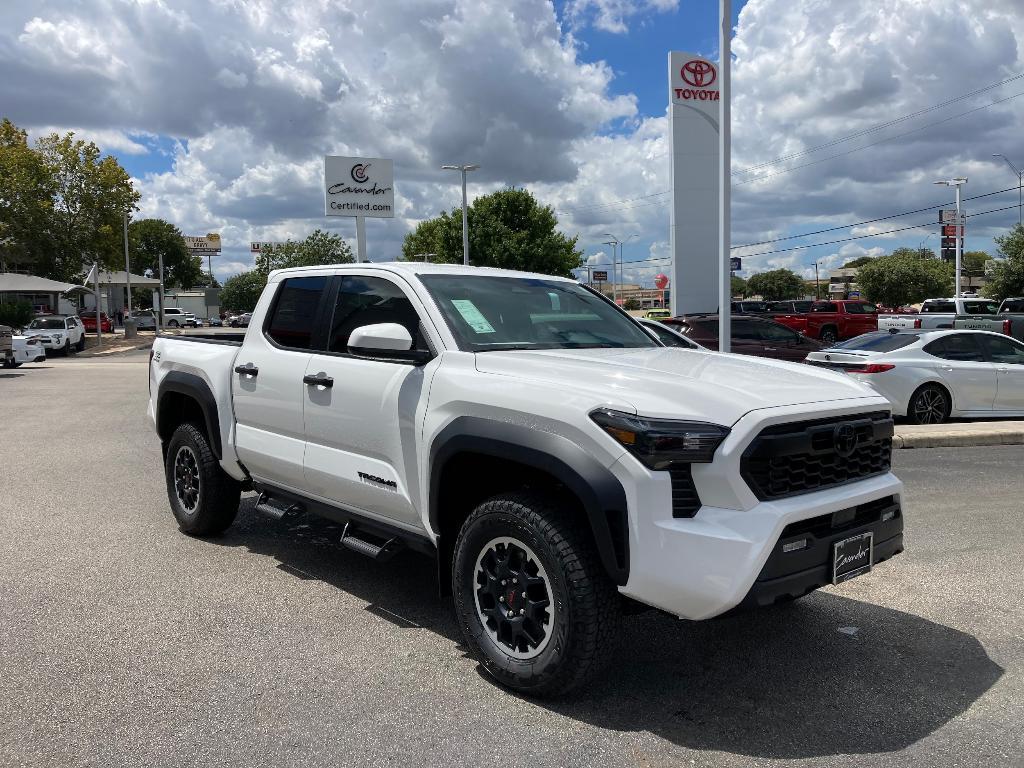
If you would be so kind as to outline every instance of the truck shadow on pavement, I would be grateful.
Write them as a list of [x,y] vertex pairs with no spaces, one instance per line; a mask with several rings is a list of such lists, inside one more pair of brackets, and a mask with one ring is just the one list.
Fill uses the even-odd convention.
[[[922,739],[965,712],[1004,674],[974,636],[911,614],[820,591],[793,604],[705,622],[684,622],[654,611],[626,618],[618,660],[593,684],[565,700],[523,700],[555,713],[599,728],[625,732],[648,732],[685,748],[779,759],[802,759],[844,754],[876,754],[901,750]],[[277,525],[252,511],[255,498],[244,498],[236,524],[217,542],[277,558],[281,569],[303,579],[318,579],[370,603],[365,610],[402,628],[426,628],[463,648],[449,602],[437,598],[435,565],[426,557],[402,552],[391,565],[380,565],[338,547],[341,526],[310,516]],[[493,696],[507,697],[511,694],[495,686]]]

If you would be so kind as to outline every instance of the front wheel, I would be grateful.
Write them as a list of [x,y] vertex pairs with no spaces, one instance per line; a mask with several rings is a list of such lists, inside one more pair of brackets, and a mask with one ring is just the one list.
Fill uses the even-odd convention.
[[835,344],[838,340],[837,332],[834,328],[826,327],[820,332],[820,340],[825,344],[830,346]]
[[452,575],[455,606],[460,628],[473,655],[490,675],[505,686],[534,696],[560,695],[590,680],[604,665],[616,649],[620,617],[620,596],[604,570],[583,521],[552,498],[530,494],[512,494],[494,497],[477,507],[466,520],[456,540]]
[[912,396],[909,403],[907,414],[909,421],[914,424],[937,424],[945,422],[948,418],[951,410],[951,404],[947,392],[942,388],[934,384],[922,386]]
[[172,319],[167,323],[168,327],[173,328],[178,328],[179,324],[177,320]]
[[207,536],[219,534],[229,527],[237,514],[241,491],[239,483],[224,472],[213,453],[205,435],[196,424],[187,423],[177,427],[168,444],[165,460],[166,487],[171,507],[181,531],[196,536]]
[[64,357],[69,357],[71,350],[71,345],[69,337],[65,341],[60,353]]

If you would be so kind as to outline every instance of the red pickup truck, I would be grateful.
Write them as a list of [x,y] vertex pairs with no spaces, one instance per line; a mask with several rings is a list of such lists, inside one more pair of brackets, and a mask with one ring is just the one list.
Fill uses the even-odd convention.
[[827,345],[858,336],[864,333],[877,330],[878,324],[878,313],[876,305],[869,302],[858,300],[815,301],[811,306],[810,311],[804,314],[776,315],[773,319],[812,338],[818,339]]

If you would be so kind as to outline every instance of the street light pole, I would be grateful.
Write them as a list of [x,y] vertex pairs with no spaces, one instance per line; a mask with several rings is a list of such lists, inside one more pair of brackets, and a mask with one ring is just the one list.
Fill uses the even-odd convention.
[[964,177],[958,177],[948,180],[942,180],[934,182],[937,185],[951,186],[955,188],[956,194],[956,217],[955,240],[955,279],[954,283],[956,300],[961,298],[961,284],[962,254],[961,242],[965,227],[961,230],[961,187],[967,183],[968,179]]
[[617,246],[620,245],[620,241],[613,235],[606,233],[603,235],[612,238],[608,241],[605,241],[603,244],[612,246],[613,250],[612,259],[612,280],[613,302],[617,304]]
[[820,298],[819,271],[818,270],[818,262],[817,259],[814,263],[815,271],[815,278],[816,292],[815,297],[816,301],[821,299]]
[[467,172],[475,170],[481,167],[477,164],[465,164],[461,165],[444,165],[440,168],[447,170],[457,170],[461,171],[462,188],[462,230],[464,265],[469,266],[468,216],[467,203]]
[[995,153],[992,157],[1001,157],[1012,170],[1014,174],[1018,177],[1018,197],[1019,201],[1018,206],[1018,226],[1022,225],[1022,209],[1024,209],[1024,196],[1022,196],[1022,186],[1024,186],[1024,171],[1019,170],[1006,156],[1000,153]]
[[126,276],[127,294],[127,310],[129,317],[132,309],[131,296],[131,286],[130,265],[128,239],[128,212],[126,211],[123,216],[123,232]]

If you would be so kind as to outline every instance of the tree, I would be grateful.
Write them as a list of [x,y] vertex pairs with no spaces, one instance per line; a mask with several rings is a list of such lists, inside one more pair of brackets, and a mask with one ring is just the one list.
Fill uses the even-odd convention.
[[639,300],[635,298],[629,298],[624,301],[623,305],[623,309],[628,311],[633,310],[638,310],[641,308],[641,304]]
[[766,301],[775,301],[798,298],[804,294],[805,290],[804,280],[791,270],[782,268],[759,273],[751,276],[747,281],[749,293],[759,295]]
[[874,260],[874,257],[868,256],[861,256],[848,261],[842,265],[842,269],[853,268],[858,268],[870,263]]
[[220,304],[222,308],[246,312],[253,310],[267,282],[267,275],[257,270],[253,270],[230,277],[225,281],[220,293]]
[[256,258],[255,269],[266,277],[273,270],[293,267],[327,265],[354,262],[350,247],[340,236],[317,229],[301,241],[289,240],[283,244],[267,246]]
[[1007,297],[1024,295],[1024,228],[1019,223],[1006,235],[995,238],[1000,258],[993,263],[990,280],[984,289],[985,296],[1000,300]]
[[[573,269],[582,266],[582,252],[576,249],[578,237],[568,238],[557,230],[557,219],[551,206],[541,206],[529,191],[522,189],[506,189],[474,199],[468,211],[470,263],[476,266],[488,266],[570,277]],[[456,208],[433,219],[423,221],[405,239],[402,249],[404,260],[422,261],[426,253],[432,254],[430,261],[442,263],[461,263],[463,259],[461,208]]]
[[731,278],[731,296],[745,298],[749,295],[749,290],[747,281],[740,277],[733,275]]
[[173,225],[161,219],[144,219],[129,223],[130,258],[133,272],[143,274],[147,272],[158,278],[160,256],[163,260],[165,285],[169,288],[190,289],[201,284],[204,273],[201,256],[191,254],[180,231]]
[[16,267],[31,268],[48,249],[48,226],[53,194],[51,179],[39,155],[29,146],[26,132],[18,128],[8,118],[0,122],[0,272]]
[[856,279],[863,294],[872,301],[887,306],[896,307],[919,302],[927,298],[946,295],[950,290],[953,279],[953,266],[938,259],[922,259],[915,249],[907,253],[897,253],[876,258],[872,263],[860,268]]
[[44,276],[70,281],[81,277],[83,266],[95,261],[107,269],[117,268],[123,259],[122,216],[135,208],[140,195],[132,187],[130,177],[112,156],[101,157],[99,149],[94,143],[74,139],[74,134],[70,132],[64,135],[52,134],[37,140],[36,149],[51,181],[53,197],[48,226],[48,247],[36,260]]

